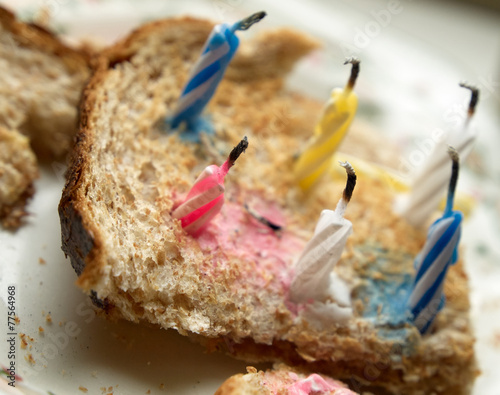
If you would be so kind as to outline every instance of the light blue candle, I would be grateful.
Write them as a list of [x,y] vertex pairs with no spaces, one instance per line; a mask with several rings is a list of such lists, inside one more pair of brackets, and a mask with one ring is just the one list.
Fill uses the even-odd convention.
[[172,129],[180,128],[184,132],[183,137],[189,140],[198,141],[200,132],[212,132],[212,126],[200,117],[203,110],[213,95],[238,47],[239,40],[235,33],[239,30],[245,30],[266,16],[266,12],[258,12],[234,24],[220,24],[215,26],[206,42],[199,59],[193,68],[187,83],[183,90],[176,107],[168,121]]
[[458,211],[453,211],[453,203],[459,168],[459,160],[457,151],[450,147],[448,152],[452,160],[452,172],[449,187],[447,203],[442,217],[433,223],[428,232],[427,240],[422,250],[415,260],[415,267],[417,271],[413,286],[408,302],[409,317],[422,334],[427,333],[437,314],[443,307],[445,302],[443,288],[448,268],[458,260],[458,248],[461,232],[462,213]]

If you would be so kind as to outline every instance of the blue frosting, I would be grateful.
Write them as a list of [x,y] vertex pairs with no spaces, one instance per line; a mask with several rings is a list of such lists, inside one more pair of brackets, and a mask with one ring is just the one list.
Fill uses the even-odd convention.
[[[406,354],[412,353],[414,341],[412,339],[416,333],[411,326],[408,326],[409,320],[407,306],[407,302],[413,285],[414,277],[414,273],[404,272],[397,272],[395,273],[387,271],[388,260],[383,256],[384,252],[380,249],[377,260],[369,264],[365,276],[361,285],[356,288],[354,300],[360,300],[364,307],[361,313],[363,317],[373,322],[377,330],[377,335],[382,338],[400,344],[405,355]],[[414,258],[408,257],[409,261]]]
[[[214,134],[214,127],[209,115],[202,115],[186,123],[183,127],[179,128],[179,136],[183,141],[196,143],[200,142],[200,133],[210,134],[208,135]],[[168,117],[165,122],[168,133],[174,131],[171,127],[171,122],[172,118]],[[181,130],[184,128],[185,126],[185,130]]]
[[384,279],[369,278],[365,279],[366,285],[359,288],[358,293],[359,298],[363,301],[365,308],[363,312],[363,316],[372,320],[378,325],[382,325],[399,326],[404,324],[407,319],[406,311],[407,300],[412,287],[413,278],[410,274],[394,275],[384,274]]

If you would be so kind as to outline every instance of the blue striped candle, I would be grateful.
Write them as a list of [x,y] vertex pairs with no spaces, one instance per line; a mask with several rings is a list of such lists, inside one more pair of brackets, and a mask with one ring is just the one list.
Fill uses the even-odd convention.
[[448,151],[452,161],[452,172],[448,194],[447,203],[442,217],[433,223],[429,229],[427,239],[423,249],[415,260],[415,267],[417,271],[412,290],[409,298],[408,305],[411,320],[423,335],[428,331],[436,315],[443,307],[445,302],[443,288],[448,268],[458,260],[458,248],[461,232],[461,224],[463,216],[461,212],[452,210],[455,190],[458,177],[459,163],[458,153],[455,149],[450,147]]
[[200,117],[203,110],[213,95],[238,47],[239,40],[235,33],[239,30],[245,30],[266,16],[266,12],[258,12],[234,24],[220,24],[215,26],[206,42],[201,55],[191,72],[189,79],[183,90],[176,107],[168,122],[173,130],[180,127],[184,131],[183,137],[189,140],[199,141],[199,132],[213,132],[211,125]]

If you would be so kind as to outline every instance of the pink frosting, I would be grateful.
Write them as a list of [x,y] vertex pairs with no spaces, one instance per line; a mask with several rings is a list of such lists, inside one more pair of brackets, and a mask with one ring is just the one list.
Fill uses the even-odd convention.
[[329,378],[325,378],[317,374],[312,374],[305,379],[299,380],[288,386],[287,389],[289,395],[318,395],[322,394],[341,395],[355,395],[356,393],[346,388],[344,384],[335,380]]
[[285,217],[276,204],[260,201],[258,205],[253,205],[254,209],[271,221],[285,227],[282,231],[276,232],[257,221],[246,211],[242,204],[227,199],[219,215],[213,219],[197,239],[202,250],[210,254],[213,258],[214,269],[217,265],[223,265],[227,260],[226,256],[238,257],[249,265],[247,272],[251,272],[251,278],[245,277],[245,282],[252,281],[257,287],[267,287],[272,286],[276,292],[278,287],[283,292],[288,292],[291,280],[291,271],[293,262],[304,247],[306,241],[286,229]]

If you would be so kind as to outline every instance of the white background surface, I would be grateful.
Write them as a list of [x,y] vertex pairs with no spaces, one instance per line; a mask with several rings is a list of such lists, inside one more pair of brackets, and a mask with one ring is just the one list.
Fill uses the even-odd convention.
[[[360,98],[360,116],[382,130],[381,138],[390,138],[401,147],[401,160],[407,159],[433,129],[451,127],[450,114],[461,111],[469,94],[457,87],[459,80],[466,79],[481,86],[482,93],[476,119],[479,137],[475,156],[469,160],[460,180],[460,187],[478,198],[476,210],[465,226],[463,240],[472,289],[472,318],[478,338],[477,351],[483,375],[477,380],[474,394],[500,394],[500,380],[496,373],[500,360],[500,225],[500,205],[497,201],[500,176],[499,156],[500,136],[498,113],[500,109],[500,15],[470,6],[420,1],[401,1],[383,27],[374,15],[389,10],[388,1],[277,1],[271,6],[262,1],[238,0],[193,2],[93,0],[20,0],[0,2],[18,10],[23,17],[30,18],[40,5],[52,10],[52,24],[72,40],[91,37],[102,42],[111,42],[145,21],[171,15],[188,14],[206,17],[218,21],[232,21],[264,8],[269,16],[254,30],[283,25],[301,28],[326,42],[324,50],[316,53],[302,63],[290,81],[291,85],[324,100],[330,89],[344,84],[346,73],[341,64],[344,57],[350,54],[342,48],[356,49],[363,63],[357,90]],[[17,288],[17,311],[21,321],[18,330],[34,338],[26,350],[18,348],[20,373],[28,387],[43,393],[67,394],[80,393],[78,386],[88,388],[90,394],[100,394],[102,386],[116,394],[166,393],[179,394],[210,394],[231,374],[244,372],[246,364],[218,354],[206,355],[202,348],[173,332],[122,322],[109,322],[93,315],[87,299],[74,285],[76,276],[61,250],[57,205],[63,184],[61,164],[55,163],[45,169],[37,185],[37,194],[28,209],[33,213],[26,225],[14,234],[0,232],[0,288],[2,333],[4,333],[6,286],[14,283]],[[0,362],[6,364],[4,338],[0,342]],[[31,353],[36,362],[32,369],[24,358]],[[47,324],[44,314],[51,312],[53,323]],[[39,325],[45,329],[44,336],[38,333]],[[361,32],[370,33],[360,42]]]

